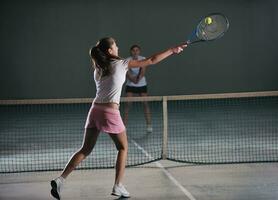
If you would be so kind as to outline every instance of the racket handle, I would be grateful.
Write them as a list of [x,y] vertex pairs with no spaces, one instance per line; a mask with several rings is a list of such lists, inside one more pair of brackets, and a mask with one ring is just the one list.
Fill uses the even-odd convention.
[[189,45],[200,42],[203,42],[205,40],[197,40],[195,41],[187,41],[187,45]]

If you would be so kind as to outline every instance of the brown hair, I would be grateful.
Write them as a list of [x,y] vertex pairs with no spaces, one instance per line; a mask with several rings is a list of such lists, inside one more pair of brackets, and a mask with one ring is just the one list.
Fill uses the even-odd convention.
[[95,46],[90,49],[89,53],[95,67],[95,69],[98,69],[98,73],[99,73],[101,77],[110,75],[111,73],[111,61],[114,59],[119,59],[119,57],[117,57],[113,56],[108,53],[108,49],[115,43],[115,40],[111,37],[107,37],[99,40]]
[[141,47],[139,45],[135,44],[130,47],[130,51],[134,49],[135,48],[137,48],[141,50]]

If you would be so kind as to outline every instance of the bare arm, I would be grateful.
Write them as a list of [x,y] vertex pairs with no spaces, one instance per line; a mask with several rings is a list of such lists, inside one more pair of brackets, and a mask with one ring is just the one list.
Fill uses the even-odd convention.
[[140,71],[137,77],[138,83],[144,76],[146,71],[146,67],[142,67],[141,66]]
[[170,48],[162,52],[155,54],[152,56],[148,58],[141,60],[130,60],[128,66],[129,68],[138,67],[145,67],[149,65],[153,65],[156,64],[161,61],[173,54],[178,54],[183,51],[184,48],[187,47],[187,44],[184,43],[172,48]]
[[137,77],[134,77],[130,72],[129,70],[126,75],[127,78],[131,81],[135,83],[137,82]]

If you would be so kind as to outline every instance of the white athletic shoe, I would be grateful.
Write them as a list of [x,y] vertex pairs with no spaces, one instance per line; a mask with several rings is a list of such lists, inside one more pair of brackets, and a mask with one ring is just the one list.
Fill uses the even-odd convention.
[[61,190],[63,185],[64,179],[61,177],[59,177],[51,181],[51,188],[52,186],[51,192],[52,196],[59,200],[61,199]]
[[148,125],[146,130],[148,134],[149,133],[152,133],[153,131],[153,129],[151,125]]
[[121,183],[117,184],[119,185],[115,184],[114,186],[111,194],[117,196],[128,198],[130,197],[130,194],[129,193]]

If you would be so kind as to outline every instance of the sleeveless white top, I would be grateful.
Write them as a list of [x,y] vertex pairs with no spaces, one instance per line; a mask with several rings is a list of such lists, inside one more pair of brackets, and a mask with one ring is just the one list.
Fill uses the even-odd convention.
[[123,83],[125,82],[126,78],[126,74],[128,70],[128,66],[129,60],[127,59],[123,59],[125,60],[113,60],[111,63],[111,70],[112,70],[110,75],[102,77],[97,73],[97,69],[95,69],[94,74],[94,78],[96,86],[96,96],[94,100],[94,102],[99,103],[115,103],[119,104],[120,103],[120,99]]
[[[147,85],[146,79],[144,75],[142,78],[143,79],[140,79],[138,83],[134,83],[128,79],[127,80],[126,86],[127,84],[127,86],[136,87],[142,87]],[[136,68],[133,68],[129,69],[130,72],[132,76],[138,76],[140,72],[140,67]],[[142,56],[138,56],[138,60],[142,60],[146,58]],[[132,57],[129,57],[126,59],[131,60],[132,60]]]

